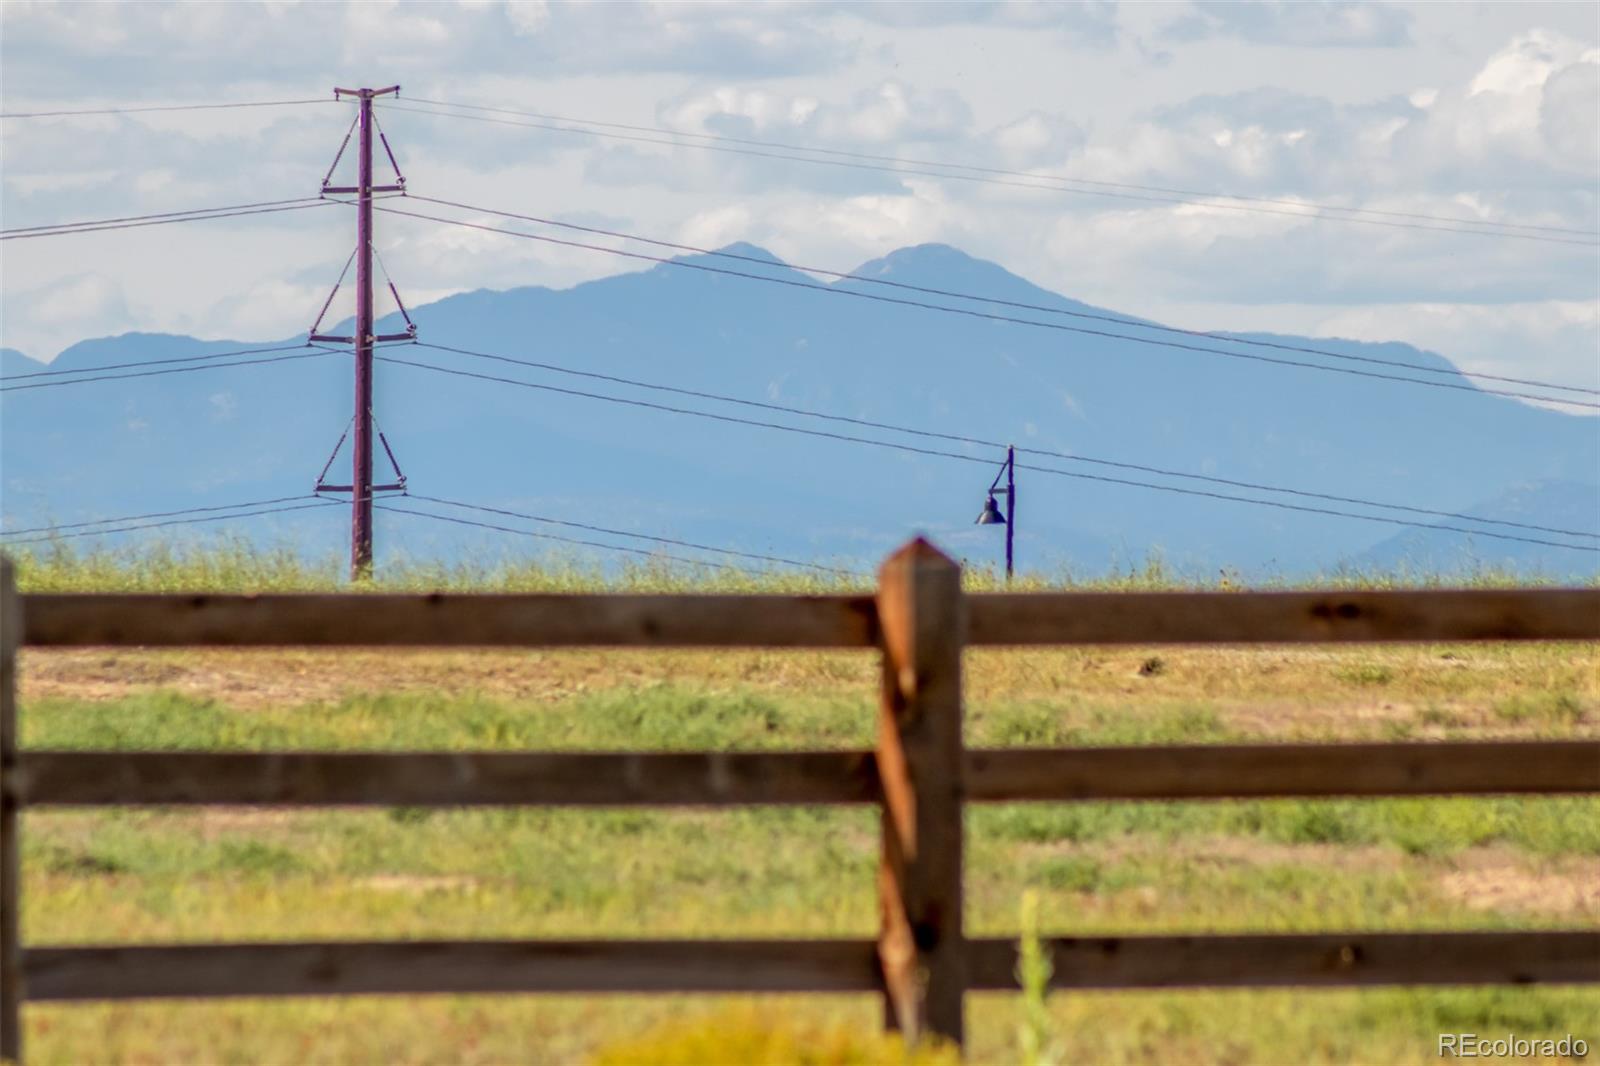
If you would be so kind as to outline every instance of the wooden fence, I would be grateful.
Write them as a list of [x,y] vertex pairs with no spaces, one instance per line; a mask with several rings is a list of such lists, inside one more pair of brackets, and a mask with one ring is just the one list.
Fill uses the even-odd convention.
[[[173,997],[524,992],[873,992],[883,997],[890,1026],[962,1040],[965,992],[1016,988],[1016,944],[963,935],[963,804],[993,802],[1600,792],[1600,744],[1593,741],[968,749],[962,742],[962,652],[965,647],[1064,644],[1216,644],[1413,641],[1600,641],[1600,590],[1064,594],[962,594],[959,566],[919,539],[885,562],[876,596],[562,595],[14,595],[8,564],[0,579],[0,1055],[20,1060],[20,1003]],[[18,937],[18,813],[23,807],[197,804],[316,806],[874,804],[882,809],[881,931],[876,940],[603,940],[266,943],[24,948]],[[759,753],[262,753],[18,751],[15,726],[14,661],[17,646],[546,646],[878,648],[882,664],[878,744],[874,750]],[[1496,932],[1145,935],[1050,939],[1057,988],[1600,982],[1600,929]]]

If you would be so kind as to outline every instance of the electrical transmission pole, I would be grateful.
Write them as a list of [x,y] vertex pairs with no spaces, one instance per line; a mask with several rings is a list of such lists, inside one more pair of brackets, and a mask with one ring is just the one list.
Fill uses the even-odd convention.
[[[386,138],[377,132],[397,176],[394,184],[374,186],[372,180],[374,118],[372,99],[398,92],[399,85],[380,89],[335,89],[336,97],[354,97],[359,103],[353,129],[357,134],[357,185],[336,187],[328,184],[350,139],[348,133],[322,186],[322,194],[356,194],[357,238],[354,254],[356,298],[355,326],[352,338],[318,334],[322,314],[310,330],[310,341],[352,342],[354,357],[354,410],[350,435],[352,439],[352,477],[349,485],[326,485],[319,476],[316,491],[350,491],[352,507],[351,534],[351,576],[354,581],[371,575],[373,552],[373,492],[386,489],[404,489],[405,482],[386,440],[378,434],[398,477],[395,483],[376,485],[373,480],[373,343],[411,339],[417,334],[390,280],[389,288],[409,326],[406,334],[374,336],[373,288],[372,199],[375,192],[405,192],[405,184]],[[338,282],[323,309],[324,316],[339,286]]]

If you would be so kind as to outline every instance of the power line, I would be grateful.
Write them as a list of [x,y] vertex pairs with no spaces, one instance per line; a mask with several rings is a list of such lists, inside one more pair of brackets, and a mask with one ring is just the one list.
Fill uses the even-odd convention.
[[677,539],[620,530],[473,504],[412,493],[408,493],[409,498],[434,503],[539,522],[581,529],[592,532],[629,537],[675,546],[802,568],[858,578],[865,576],[857,572],[809,562],[700,544]]
[[439,521],[542,539],[659,559],[664,559],[696,566],[727,570],[738,570],[735,566],[635,548],[536,532],[456,517],[386,505],[374,505],[376,510],[433,519]]
[[0,386],[0,393],[76,385],[94,382],[196,372],[256,365],[281,363],[289,361],[321,357],[337,353],[336,349],[319,348],[310,352],[239,361],[230,363],[190,366],[123,374],[110,374],[69,380]]
[[154,217],[144,221],[117,222],[108,224],[90,223],[64,223],[54,227],[36,228],[30,232],[8,231],[0,232],[0,240],[14,240],[98,232],[150,226],[303,210],[347,202],[329,199],[309,198],[309,202],[285,204],[281,206],[259,207],[238,210],[206,209],[210,213],[193,213],[175,217]]
[[236,102],[203,104],[127,107],[95,109],[0,113],[0,119],[13,119],[102,115],[213,110],[338,103],[338,100],[325,98]]
[[285,513],[340,505],[341,501],[330,500],[293,506],[277,507],[228,514],[163,521],[134,526],[56,534],[45,536],[4,541],[5,546],[45,542],[88,536],[97,536],[175,526],[204,523],[269,514]]
[[[102,371],[172,364],[186,364],[260,353],[289,352],[302,352],[308,348],[327,354],[347,353],[345,349],[303,342],[297,344],[245,349],[194,356],[141,360],[131,362],[9,375],[0,375],[0,392],[8,391],[2,383],[20,380],[87,374]],[[67,385],[100,380],[114,380],[124,377],[155,376],[140,374],[116,375],[106,378],[81,378],[49,384]],[[277,360],[248,360],[219,367],[203,366],[191,368],[198,370],[250,365],[259,362],[273,362]],[[382,348],[402,346],[399,343],[376,346]]]
[[[1450,227],[1477,227],[1481,229],[1455,231],[1517,236],[1509,233],[1495,234],[1495,230],[1518,230],[1592,237],[1600,235],[1583,229],[1356,207],[1319,202],[1052,175],[967,164],[899,157],[704,133],[568,117],[447,101],[411,98],[413,102],[440,107],[505,114],[570,124],[556,129],[566,132],[591,133],[586,127],[616,129],[731,144],[894,164],[897,170],[909,166],[932,167],[1057,184],[1030,186],[1087,193],[1091,190],[1069,188],[1073,185],[1176,195],[1187,199],[1174,202],[1191,203],[1193,198],[1238,200],[1247,203],[1305,209],[1300,211],[1275,212],[1316,219],[1320,216],[1306,212],[1334,212],[1443,223]],[[0,119],[12,119],[196,111],[339,103],[336,99],[310,98],[304,99],[0,113]],[[475,116],[396,105],[385,105],[418,113],[471,119]],[[664,142],[683,147],[711,148],[688,141]],[[1363,219],[1334,217],[1330,221],[1359,221]],[[822,163],[828,161],[798,157],[798,161]]]
[[0,230],[0,236],[9,236],[45,230],[62,230],[86,226],[96,226],[115,223],[162,219],[222,211],[313,202],[321,197],[298,197],[286,199],[235,205],[227,205],[211,208],[199,208],[168,212],[39,225],[23,227],[16,227]]
[[[378,356],[379,361],[431,370],[435,372],[670,413],[687,415],[723,422],[890,449],[903,452],[954,459],[990,466],[992,461],[981,457],[815,429],[810,429],[684,408],[642,400],[617,397],[405,360],[390,356]],[[1492,532],[1371,515],[1269,500],[1265,500],[1048,467],[1018,465],[1020,469],[1072,478],[1308,513],[1355,519],[1411,528],[1455,532],[1495,539],[1599,553],[1598,548]]]
[[80,522],[2,531],[0,536],[8,536],[84,528],[90,526],[130,522],[256,507],[313,499],[318,497],[306,494],[293,496],[243,502],[235,504],[199,507]]
[[1551,397],[1442,381],[1432,381],[1346,367],[1341,367],[1100,330],[1054,322],[1048,322],[840,288],[796,279],[775,277],[602,246],[377,205],[374,210],[456,226],[675,267],[781,285],[818,292],[981,319],[1125,341],[1146,345],[1349,375],[1482,394],[1499,395],[1561,405],[1600,409],[1600,403]]
[[[1005,443],[959,434],[947,433],[828,413],[774,403],[655,383],[427,342],[417,342],[420,347],[658,391],[928,438],[1002,449],[1007,447]],[[1280,493],[1302,497],[1524,529],[1552,534],[1600,539],[1600,533],[1571,530],[1499,519],[1481,518],[1461,513],[1342,496],[1267,484],[1243,481],[1045,449],[1017,447],[1016,452],[1254,490]]]
[[[1043,184],[975,174],[950,173],[900,166],[789,154],[754,149],[616,133],[576,126],[521,121],[390,104],[387,109],[440,117],[577,134],[635,142],[890,173],[1128,200],[1200,206],[1239,212],[1270,214],[1314,221],[1323,220],[1436,232],[1473,235],[1595,247],[1600,241],[1497,230],[1476,229],[1372,218],[1328,216],[1252,204],[1228,204],[1192,198],[1119,191],[1101,188],[1072,188],[1062,184]],[[1045,179],[1051,181],[1068,181],[1073,179]]]
[[767,266],[782,266],[793,270],[920,293],[1065,316],[1229,343],[1326,356],[1337,359],[1395,367],[1414,371],[1518,384],[1562,391],[1600,395],[1600,389],[1581,387],[1446,368],[1432,367],[1401,361],[1336,352],[1329,350],[1233,336],[1228,334],[1172,327],[1109,314],[1098,314],[911,284],[819,267],[777,262],[743,254],[709,249],[632,234],[425,196],[412,196],[411,199],[575,231],[616,238],[702,255]]
[[1463,225],[1567,234],[1597,238],[1600,232],[1576,228],[1505,222],[1421,213],[1344,206],[1328,203],[1070,177],[966,164],[883,155],[655,127],[567,117],[505,108],[409,97],[413,103],[503,114],[578,125],[700,139],[721,143],[770,148],[905,165],[940,167],[977,173],[1149,192],[1169,193],[1190,197],[1219,198],[1321,211],[1332,211]]
[[296,344],[247,349],[193,356],[156,359],[69,369],[39,371],[0,377],[0,381],[8,382],[18,380],[81,374],[109,370],[177,363],[189,363],[245,355],[297,350],[307,346],[303,344]]

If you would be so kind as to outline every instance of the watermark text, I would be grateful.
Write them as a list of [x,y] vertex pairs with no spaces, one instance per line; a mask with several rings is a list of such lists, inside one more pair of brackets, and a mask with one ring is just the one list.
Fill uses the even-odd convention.
[[1560,1037],[1527,1038],[1509,1034],[1497,1037],[1485,1037],[1471,1033],[1440,1033],[1438,1040],[1438,1055],[1464,1058],[1501,1058],[1560,1057],[1578,1059],[1587,1057],[1589,1049],[1587,1042],[1570,1034]]

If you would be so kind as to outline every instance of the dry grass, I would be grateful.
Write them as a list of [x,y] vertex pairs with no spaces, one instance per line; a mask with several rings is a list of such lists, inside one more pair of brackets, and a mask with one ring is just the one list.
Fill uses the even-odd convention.
[[[611,812],[321,812],[212,809],[187,811],[32,812],[24,819],[25,937],[35,943],[339,937],[638,935],[870,935],[876,924],[873,877],[878,841],[871,811]],[[24,745],[79,747],[816,747],[870,744],[878,665],[871,652],[26,650],[20,669]],[[1580,798],[988,807],[969,814],[968,923],[973,935],[1013,935],[1020,893],[1037,890],[1047,932],[1595,927],[1600,921],[1600,806]],[[1589,645],[1401,646],[974,650],[965,659],[971,741],[999,745],[1277,740],[1600,736],[1600,660]],[[672,1021],[728,1017],[718,1000],[661,998],[434,997],[413,999],[29,1007],[26,1018],[37,1062],[569,1062]],[[1513,989],[1063,994],[1049,1003],[1068,1061],[1091,1063],[1433,1062],[1435,1032],[1560,1032],[1600,1015],[1592,989]],[[1015,1058],[1016,999],[975,995],[971,1011],[975,1061],[1005,1063]],[[879,1007],[863,996],[769,1000],[804,1024],[875,1027]],[[64,588],[84,575],[61,568],[45,576]],[[202,576],[214,588],[238,577],[225,569]],[[274,571],[257,584],[283,587]]]
[[[1576,723],[1600,724],[1600,649],[1580,644],[1535,645],[1304,647],[978,649],[967,652],[965,667],[968,703],[1095,700],[1149,704],[1205,701],[1236,719],[1241,728],[1274,733],[1287,726],[1399,720],[1433,707],[1437,721],[1473,728],[1520,723],[1509,702],[1544,693],[1567,693],[1575,703],[1562,714]],[[876,690],[877,658],[870,652],[560,650],[534,651],[496,649],[432,650],[28,649],[21,653],[21,698],[122,699],[135,692],[158,689],[222,701],[240,709],[337,700],[359,693],[468,692],[496,699],[551,701],[586,692],[682,682],[703,690],[857,696]],[[1524,720],[1549,717],[1531,707]]]

